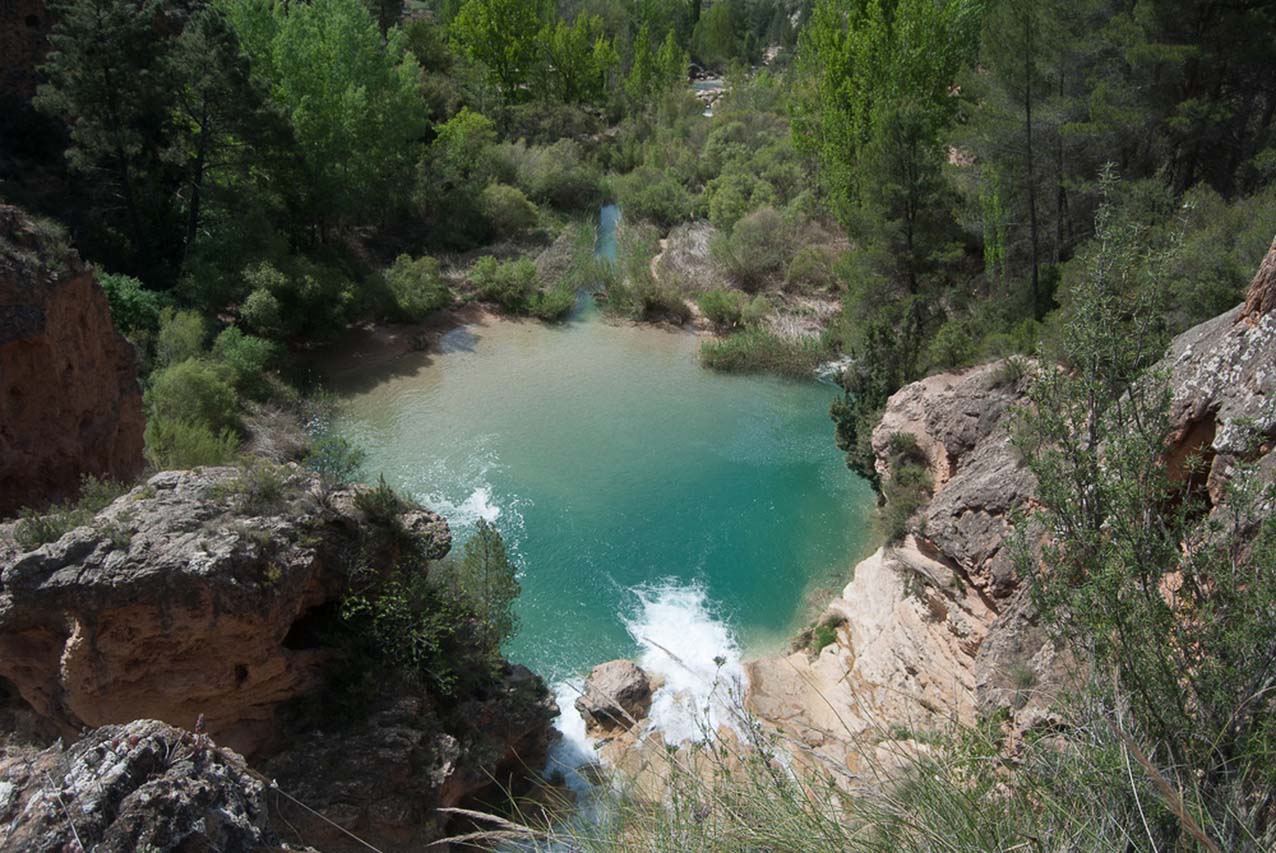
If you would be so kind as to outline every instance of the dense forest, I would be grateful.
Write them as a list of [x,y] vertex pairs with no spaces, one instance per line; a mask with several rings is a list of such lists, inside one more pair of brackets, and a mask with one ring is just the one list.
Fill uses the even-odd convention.
[[[1075,849],[1110,849],[1098,797],[1070,800],[1077,790],[1102,791],[1155,849],[1260,849],[1273,835],[1272,615],[1271,524],[1244,555],[1202,543],[1201,521],[1168,482],[1139,479],[1159,458],[1161,401],[1150,392],[1130,409],[1094,403],[1120,399],[1175,334],[1237,305],[1276,228],[1276,5],[1259,0],[574,0],[210,0],[58,0],[35,99],[8,101],[0,159],[0,195],[46,217],[98,267],[118,326],[137,346],[146,367],[148,457],[157,468],[229,461],[266,410],[306,411],[306,354],[360,321],[416,323],[470,301],[551,323],[570,313],[580,288],[596,289],[607,311],[625,320],[707,324],[706,367],[803,375],[841,359],[833,426],[849,466],[907,508],[908,483],[880,483],[869,438],[891,393],[927,374],[1003,357],[1023,371],[1030,355],[1069,370],[1034,387],[1040,413],[1020,436],[1060,539],[1049,556],[1058,570],[1039,590],[1042,617],[1070,637],[1083,637],[1114,681],[1090,701],[1092,752],[1035,755],[1032,782],[984,817],[998,832],[979,834],[981,741],[912,793],[966,850],[1087,817],[1096,828]],[[1222,564],[1235,571],[1194,602],[1202,617],[1176,624],[1164,607],[1125,593],[1157,585],[1148,564],[1206,578]],[[598,206],[615,202],[624,213],[619,262],[601,265],[592,256]],[[313,464],[349,472],[356,451],[323,444]],[[1146,769],[1173,794],[1140,801],[1132,778]],[[1186,682],[1174,650],[1196,649],[1213,662]],[[912,831],[901,813],[871,815],[888,830],[880,850]],[[721,78],[723,93],[707,109],[692,79]],[[1101,433],[1120,464],[1098,464]],[[1243,513],[1259,518],[1263,499],[1246,493]],[[814,818],[794,832],[835,832]],[[704,251],[688,261],[674,251],[700,243]],[[1131,771],[1127,746],[1146,745]],[[1117,717],[1135,734],[1101,727]]]

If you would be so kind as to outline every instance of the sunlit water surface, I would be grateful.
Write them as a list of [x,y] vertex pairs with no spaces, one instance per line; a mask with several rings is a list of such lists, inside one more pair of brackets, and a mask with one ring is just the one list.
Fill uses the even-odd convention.
[[[364,478],[384,474],[388,482],[448,517],[459,549],[480,516],[496,524],[521,565],[520,629],[506,654],[554,681],[567,708],[582,672],[605,659],[637,656],[669,681],[653,716],[671,740],[692,734],[696,722],[677,708],[680,697],[703,712],[712,683],[740,674],[740,657],[779,646],[808,612],[811,591],[841,585],[867,543],[872,492],[847,470],[834,444],[827,410],[835,389],[828,384],[718,374],[699,367],[697,337],[687,332],[606,322],[587,298],[574,318],[564,325],[498,320],[451,330],[438,348],[386,367],[345,374],[336,389],[346,402],[336,429],[368,452]],[[610,252],[614,209],[604,209],[599,252]],[[562,724],[571,740],[581,737],[577,719]]]

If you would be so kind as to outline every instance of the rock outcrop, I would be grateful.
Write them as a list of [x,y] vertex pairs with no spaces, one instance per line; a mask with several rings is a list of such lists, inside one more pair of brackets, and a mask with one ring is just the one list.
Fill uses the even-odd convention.
[[584,693],[575,700],[575,707],[585,721],[588,731],[595,736],[601,736],[614,731],[627,729],[647,716],[652,703],[652,686],[646,673],[629,660],[614,660],[594,667],[586,680]]
[[[353,490],[341,490],[321,505],[307,476],[283,467],[276,500],[248,505],[244,498],[253,487],[254,473],[225,468],[161,473],[112,503],[89,525],[72,530],[57,541],[23,554],[13,541],[0,542],[0,673],[40,715],[54,721],[69,738],[84,728],[148,717],[190,726],[203,714],[210,734],[231,747],[251,754],[273,737],[279,705],[316,689],[323,680],[326,651],[309,631],[348,587],[348,559],[360,547],[363,519],[353,505]],[[415,508],[403,520],[427,538],[432,556],[446,555],[451,542],[445,521]]]
[[[329,641],[354,568],[386,566],[409,539],[431,560],[445,556],[452,541],[445,519],[412,504],[402,504],[388,518],[359,498],[364,486],[325,490],[313,476],[294,466],[264,466],[254,469],[219,468],[161,473],[112,503],[89,524],[28,552],[0,531],[0,685],[21,697],[29,712],[71,741],[82,729],[153,717],[174,725],[202,725],[217,742],[242,753],[295,797],[385,850],[419,850],[438,836],[435,808],[468,801],[543,766],[555,708],[543,682],[520,667],[508,668],[476,694],[442,698],[423,688],[387,681],[358,714],[341,714],[321,701],[338,659]],[[294,841],[336,851],[360,846],[302,808],[280,823]]]
[[918,532],[899,544],[884,546],[855,567],[853,579],[820,619],[837,627],[837,639],[812,658],[804,651],[749,662],[749,709],[822,755],[860,773],[881,763],[867,745],[907,737],[913,732],[974,720],[977,703],[977,655],[991,628],[1017,586],[1011,559],[1004,549],[1010,515],[1031,493],[1033,479],[1011,444],[1008,416],[1027,380],[997,363],[962,372],[936,375],[906,387],[892,397],[872,440],[883,476],[888,475],[888,448],[892,434],[910,433],[928,461],[935,494],[916,520]]
[[115,329],[104,294],[91,273],[51,227],[37,223],[12,206],[0,205],[0,518],[27,504],[40,504],[74,495],[84,475],[128,481],[142,470],[144,418],[133,347]]
[[248,769],[241,757],[230,750],[216,747],[211,740],[151,719],[98,728],[67,749],[58,744],[37,753],[12,755],[0,761],[0,849],[50,853],[73,850],[118,853],[212,850],[234,853],[267,850],[288,850],[269,825],[266,781]]
[[[821,619],[837,626],[837,640],[813,657],[802,651],[748,663],[748,705],[759,717],[828,759],[858,771],[888,766],[882,745],[953,721],[970,724],[978,713],[1007,712],[1012,730],[1021,731],[1049,721],[1052,703],[1084,674],[1084,666],[1051,640],[1040,625],[1011,557],[1012,514],[1031,508],[1036,483],[1011,441],[1011,411],[1024,400],[1026,381],[1022,364],[1001,362],[913,382],[892,397],[872,438],[880,473],[888,476],[891,435],[908,432],[926,458],[933,485],[932,497],[913,519],[914,532],[901,544],[886,546],[856,566],[854,578]],[[1172,397],[1166,462],[1175,474],[1189,457],[1203,458],[1208,470],[1203,485],[1217,507],[1235,460],[1255,456],[1276,481],[1276,242],[1254,278],[1246,303],[1175,338],[1155,372],[1167,376]],[[1023,541],[1035,543],[1039,532],[1026,530]]]

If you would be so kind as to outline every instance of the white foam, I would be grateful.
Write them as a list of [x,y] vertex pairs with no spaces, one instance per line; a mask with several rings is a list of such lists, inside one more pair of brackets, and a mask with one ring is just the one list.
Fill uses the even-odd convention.
[[561,736],[551,747],[544,775],[551,777],[561,774],[567,787],[576,794],[578,807],[587,808],[593,803],[596,793],[590,781],[584,777],[580,771],[598,762],[595,744],[586,734],[585,721],[574,705],[584,686],[583,679],[578,678],[554,684],[553,690],[560,714],[553,724]]
[[670,581],[633,590],[639,604],[625,621],[626,628],[640,648],[638,664],[651,675],[663,678],[664,684],[654,693],[648,729],[659,732],[668,744],[710,739],[723,725],[739,732],[736,722],[746,680],[738,641],[728,624],[713,612],[706,592],[700,585]]

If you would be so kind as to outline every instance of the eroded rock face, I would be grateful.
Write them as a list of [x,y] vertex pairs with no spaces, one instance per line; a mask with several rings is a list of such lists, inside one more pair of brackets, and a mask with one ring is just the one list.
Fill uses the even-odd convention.
[[591,734],[597,737],[618,730],[625,730],[645,718],[650,710],[652,699],[652,686],[646,673],[630,660],[614,660],[594,667],[586,680],[584,693],[576,699],[575,706],[584,719]]
[[[1012,412],[1023,401],[1027,380],[1019,369],[996,363],[913,382],[892,397],[872,440],[881,474],[888,475],[890,436],[910,433],[926,458],[934,486],[933,497],[914,519],[915,533],[901,545],[885,547],[856,566],[854,579],[822,618],[840,624],[836,640],[813,658],[802,652],[750,662],[748,705],[762,718],[826,757],[864,773],[882,766],[863,767],[880,744],[954,720],[970,724],[978,713],[1008,712],[1012,731],[1023,731],[1048,719],[1055,700],[1085,676],[1085,665],[1050,639],[1040,623],[1011,557],[1012,513],[1031,508],[1036,482],[1011,442]],[[1252,283],[1246,304],[1177,336],[1156,371],[1169,377],[1171,431],[1165,460],[1172,474],[1195,476],[1182,463],[1195,454],[1207,462],[1207,492],[1218,510],[1235,460],[1254,457],[1276,479],[1276,242]],[[1031,528],[1020,532],[1029,548],[1039,543],[1042,532]]]
[[[104,509],[93,523],[26,554],[11,541],[0,543],[0,673],[40,715],[55,722],[69,738],[83,728],[147,717],[190,726],[203,714],[210,734],[235,749],[252,753],[275,733],[275,712],[280,704],[317,688],[322,681],[327,651],[307,633],[307,617],[340,598],[348,584],[347,565],[360,545],[359,527],[365,522],[354,508],[351,490],[336,493],[324,506],[314,495],[309,477],[289,468],[279,501],[246,509],[240,493],[248,476],[233,468],[161,473]],[[434,556],[445,554],[451,542],[445,521],[413,509],[407,521],[428,536]]]
[[[440,833],[439,806],[494,801],[544,765],[557,707],[542,681],[522,667],[505,667],[497,679],[476,678],[472,692],[445,697],[387,672],[365,708],[329,708],[323,688],[334,675],[335,650],[326,644],[354,568],[389,565],[408,537],[433,561],[447,555],[452,540],[445,519],[416,505],[402,505],[393,515],[394,535],[369,534],[390,529],[379,508],[371,518],[360,507],[361,486],[325,491],[314,477],[293,465],[258,469],[215,468],[159,474],[110,505],[89,524],[29,552],[7,537],[13,525],[0,526],[0,689],[27,707],[9,716],[55,727],[69,742],[85,728],[149,717],[193,727],[198,719],[213,740],[243,753],[292,796],[386,851],[424,850]],[[287,840],[328,850],[365,849],[312,813],[272,794],[272,824]]]
[[102,853],[119,853],[209,850],[232,852],[297,849],[285,847],[268,823],[267,784],[248,769],[240,755],[215,746],[210,740],[152,719],[98,728],[67,749],[58,744],[35,754],[9,756],[0,762],[0,849],[35,851],[93,850]]
[[837,640],[811,659],[804,651],[748,663],[750,709],[825,757],[866,775],[882,768],[869,745],[907,737],[913,732],[944,727],[953,721],[973,722],[978,704],[979,667],[976,659],[1001,611],[1011,605],[1018,586],[1012,562],[1004,547],[1012,513],[1032,494],[1033,478],[1010,441],[1011,413],[1028,380],[999,362],[956,373],[939,374],[905,387],[891,398],[872,439],[882,476],[889,476],[889,446],[894,433],[910,433],[926,458],[934,486],[933,499],[919,512],[918,532],[899,544],[885,546],[856,566],[853,579],[820,619],[837,625]]
[[142,470],[144,421],[134,350],[114,327],[103,291],[72,250],[59,245],[58,238],[11,206],[0,204],[0,518],[23,506],[67,498],[77,491],[83,474],[118,480],[130,480]]

